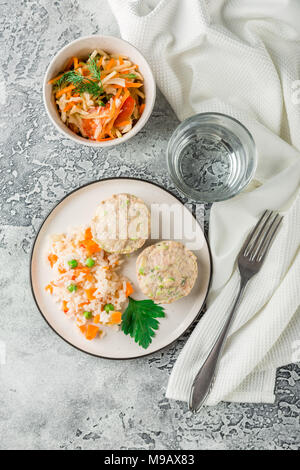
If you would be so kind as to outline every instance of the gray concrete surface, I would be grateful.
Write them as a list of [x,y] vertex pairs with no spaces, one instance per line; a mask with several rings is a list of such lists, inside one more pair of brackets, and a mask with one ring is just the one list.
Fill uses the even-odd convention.
[[[58,134],[46,116],[41,93],[43,76],[49,60],[66,43],[83,35],[101,33],[118,34],[118,29],[105,0],[0,0],[0,38],[1,44],[0,79],[0,191],[1,195],[0,266],[0,280],[2,304],[0,322],[0,449],[271,449],[300,449],[299,413],[300,407],[300,368],[293,364],[278,370],[276,386],[277,402],[273,405],[223,403],[193,416],[184,404],[168,401],[164,396],[169,373],[186,339],[182,338],[171,348],[147,358],[131,362],[114,362],[90,357],[70,347],[52,332],[41,317],[31,297],[28,271],[30,251],[35,233],[46,214],[60,198],[76,187],[95,179],[109,176],[132,175],[152,180],[173,189],[167,174],[164,155],[167,141],[178,120],[160,93],[152,116],[146,127],[130,142],[108,151],[99,151],[77,146]],[[6,362],[2,355],[6,347]]]

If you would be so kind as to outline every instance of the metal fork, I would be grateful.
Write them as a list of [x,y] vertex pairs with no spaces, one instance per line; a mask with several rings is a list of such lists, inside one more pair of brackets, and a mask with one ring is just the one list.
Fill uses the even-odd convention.
[[205,402],[212,388],[216,374],[217,368],[230,327],[236,311],[240,304],[246,286],[248,282],[260,269],[281,222],[283,217],[276,213],[266,210],[246,240],[238,256],[238,266],[241,278],[239,292],[229,315],[205,361],[194,379],[190,395],[189,406],[192,411],[197,412]]

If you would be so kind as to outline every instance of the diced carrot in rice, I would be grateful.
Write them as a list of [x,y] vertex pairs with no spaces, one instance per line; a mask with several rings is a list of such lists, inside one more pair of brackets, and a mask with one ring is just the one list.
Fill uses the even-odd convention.
[[113,313],[112,311],[111,317],[111,321],[113,324],[117,324],[121,323],[122,315],[122,313],[118,311],[114,311]]
[[50,263],[51,267],[52,268],[56,262],[57,262],[58,258],[56,254],[51,253],[48,255],[48,259]]
[[134,290],[130,282],[127,282],[126,285],[126,297],[130,296],[134,291]]
[[48,284],[45,288],[46,291],[49,291],[50,294],[54,293],[53,292],[53,286],[50,284]]
[[99,326],[98,328],[97,326],[90,324],[87,325],[86,335],[86,339],[90,340],[94,339],[97,335],[99,330]]
[[90,300],[90,301],[95,299],[94,292],[97,290],[94,288],[88,288],[90,289],[85,289],[85,293],[88,300]]

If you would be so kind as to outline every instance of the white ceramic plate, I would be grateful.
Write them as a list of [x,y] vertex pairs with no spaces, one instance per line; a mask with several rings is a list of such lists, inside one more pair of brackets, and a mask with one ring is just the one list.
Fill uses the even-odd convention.
[[[200,313],[206,298],[210,284],[212,269],[210,251],[206,240],[201,228],[189,210],[173,195],[155,184],[141,180],[129,178],[114,178],[97,181],[82,187],[74,191],[58,203],[45,220],[38,233],[32,250],[31,263],[31,285],[34,298],[41,313],[47,322],[58,335],[73,346],[85,352],[96,356],[114,359],[127,359],[141,357],[155,352],[169,345],[180,337]],[[88,342],[77,328],[72,320],[65,317],[45,289],[52,278],[52,272],[46,260],[46,255],[49,235],[66,231],[68,227],[88,224],[99,202],[115,193],[130,193],[142,198],[151,209],[152,223],[152,239],[147,242],[145,246],[157,242],[161,239],[175,239],[184,243],[193,250],[198,259],[199,274],[192,292],[187,296],[169,305],[165,305],[166,318],[160,319],[160,326],[149,348],[145,350],[136,344],[133,339],[119,331],[114,331],[108,327],[106,336]],[[139,290],[135,272],[135,261],[141,249],[126,259],[122,269],[124,273],[133,283],[135,290],[134,298],[139,300],[145,298]],[[165,204],[164,211],[171,207],[176,215],[156,217],[158,205]],[[187,227],[193,227],[193,235],[188,233],[178,237],[182,226],[187,233]]]

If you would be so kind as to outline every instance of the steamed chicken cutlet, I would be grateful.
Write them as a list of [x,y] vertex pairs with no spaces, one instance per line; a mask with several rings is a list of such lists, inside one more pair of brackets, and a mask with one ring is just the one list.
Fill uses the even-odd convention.
[[149,211],[146,205],[142,200],[131,194],[116,194],[100,203],[92,220],[91,226],[93,237],[102,249],[110,253],[126,254],[134,252],[143,246],[149,235],[150,221],[150,216]]
[[181,243],[173,241],[163,241],[148,247],[139,255],[136,262],[137,274],[139,285],[143,293],[148,297],[159,303],[166,304],[171,303],[189,294],[195,283],[198,272],[197,261],[196,256]]

